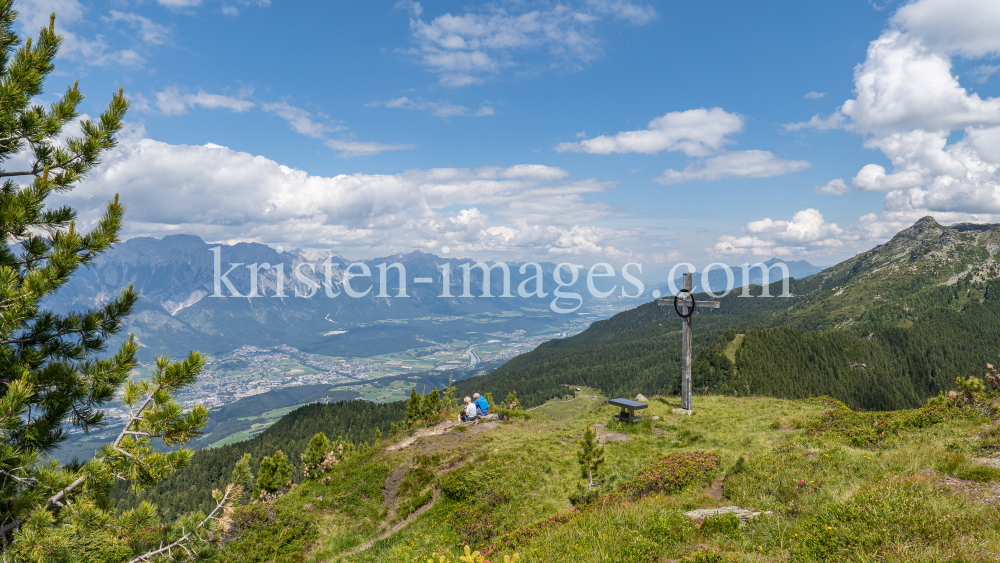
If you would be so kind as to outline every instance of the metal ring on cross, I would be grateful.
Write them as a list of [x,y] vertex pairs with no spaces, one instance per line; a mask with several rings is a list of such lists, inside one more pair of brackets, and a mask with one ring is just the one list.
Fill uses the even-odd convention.
[[[695,309],[695,305],[696,303],[693,297],[691,290],[686,289],[682,289],[675,295],[674,302],[674,308],[678,315],[682,318],[688,318],[692,316]],[[682,314],[678,307],[678,300],[681,294],[685,292],[689,294],[691,298],[691,305],[690,310],[688,314]]]

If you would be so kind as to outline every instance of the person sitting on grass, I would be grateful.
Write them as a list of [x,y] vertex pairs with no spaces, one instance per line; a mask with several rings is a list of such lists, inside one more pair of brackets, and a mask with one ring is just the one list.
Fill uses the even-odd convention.
[[486,398],[478,393],[474,393],[473,397],[477,410],[477,414],[480,416],[485,416],[489,414],[489,404]]
[[465,406],[460,414],[460,422],[466,422],[471,421],[476,419],[478,415],[475,403],[473,403],[471,397],[465,397],[464,400]]

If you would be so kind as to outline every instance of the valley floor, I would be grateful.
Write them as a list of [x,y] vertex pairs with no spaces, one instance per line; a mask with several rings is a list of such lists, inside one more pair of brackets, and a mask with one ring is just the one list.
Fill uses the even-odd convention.
[[[275,501],[276,510],[302,525],[274,523],[299,533],[259,540],[260,561],[457,561],[466,544],[492,562],[517,553],[522,561],[758,561],[999,561],[1000,546],[1000,432],[995,421],[954,408],[929,408],[889,413],[855,413],[830,400],[789,401],[763,398],[695,397],[694,415],[675,414],[675,398],[651,397],[642,423],[618,427],[611,417],[618,409],[605,405],[596,390],[584,389],[574,400],[548,404],[529,417],[473,426],[440,425],[384,440],[382,446],[344,461],[325,480],[307,481]],[[606,452],[597,479],[603,497],[578,510],[569,501],[584,483],[577,460],[578,442],[588,424],[595,425]],[[624,499],[614,492],[626,490],[666,456],[681,469],[660,490]],[[741,525],[736,517],[689,518],[685,511],[732,506],[766,513]],[[687,468],[704,459],[717,460],[704,478],[685,481]],[[232,560],[252,561],[255,555],[245,551]],[[238,541],[223,550],[233,558]],[[243,539],[258,537],[248,529]]]

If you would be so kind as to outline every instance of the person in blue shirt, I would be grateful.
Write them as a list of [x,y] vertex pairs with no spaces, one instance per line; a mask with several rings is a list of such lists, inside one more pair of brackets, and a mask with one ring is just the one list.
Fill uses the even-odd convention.
[[485,397],[481,396],[479,393],[475,393],[473,396],[476,405],[478,416],[485,416],[489,414],[489,404]]

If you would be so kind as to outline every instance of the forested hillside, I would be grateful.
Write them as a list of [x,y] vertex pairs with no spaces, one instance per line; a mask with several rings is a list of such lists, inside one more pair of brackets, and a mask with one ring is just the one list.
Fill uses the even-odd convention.
[[[610,396],[633,396],[640,392],[647,395],[654,393],[670,394],[679,385],[680,361],[680,321],[672,307],[661,307],[652,302],[602,321],[596,322],[584,332],[569,338],[548,341],[529,353],[516,357],[490,374],[474,377],[455,384],[462,394],[490,391],[494,397],[505,397],[511,391],[516,391],[522,405],[532,408],[556,396],[569,395],[571,386],[583,385],[600,389]],[[694,317],[696,349],[708,346],[734,325],[746,328],[770,326],[775,315],[804,298],[800,297],[744,298],[733,292],[720,300],[722,304],[720,310],[698,310]],[[790,280],[792,295],[798,295],[804,282]],[[770,295],[781,294],[781,281],[769,287]],[[751,295],[760,296],[761,287],[751,287]],[[711,299],[700,293],[696,299]]]
[[[380,404],[357,400],[327,404],[318,403],[304,406],[286,415],[261,434],[249,440],[215,448],[196,451],[189,465],[170,478],[150,489],[132,495],[127,488],[118,488],[114,501],[119,510],[131,508],[147,499],[162,508],[167,519],[172,519],[174,515],[214,506],[210,491],[224,487],[235,464],[246,453],[250,453],[254,472],[258,470],[261,459],[281,449],[297,468],[300,454],[304,452],[308,441],[319,431],[332,438],[356,444],[373,440],[377,428],[381,434],[387,435],[392,424],[404,420],[406,416],[406,401]],[[298,478],[300,471],[293,474]]]
[[[895,236],[892,240],[804,280],[791,282],[792,298],[743,298],[734,293],[722,298],[720,311],[698,311],[694,317],[696,359],[693,367],[694,387],[702,392],[796,398],[831,394],[854,408],[883,410],[913,407],[953,385],[956,377],[981,376],[982,366],[1000,353],[1000,302],[989,292],[1000,276],[1000,267],[993,257],[1000,251],[1000,228],[993,225],[960,224],[945,228],[928,216]],[[567,394],[569,385],[597,386],[612,396],[676,392],[679,388],[680,361],[679,320],[672,309],[651,303],[598,323],[573,338],[549,342],[488,375],[460,382],[460,390],[490,391],[497,397],[516,389],[525,406],[534,406],[550,398]],[[773,284],[769,294],[776,295],[780,284]]]

